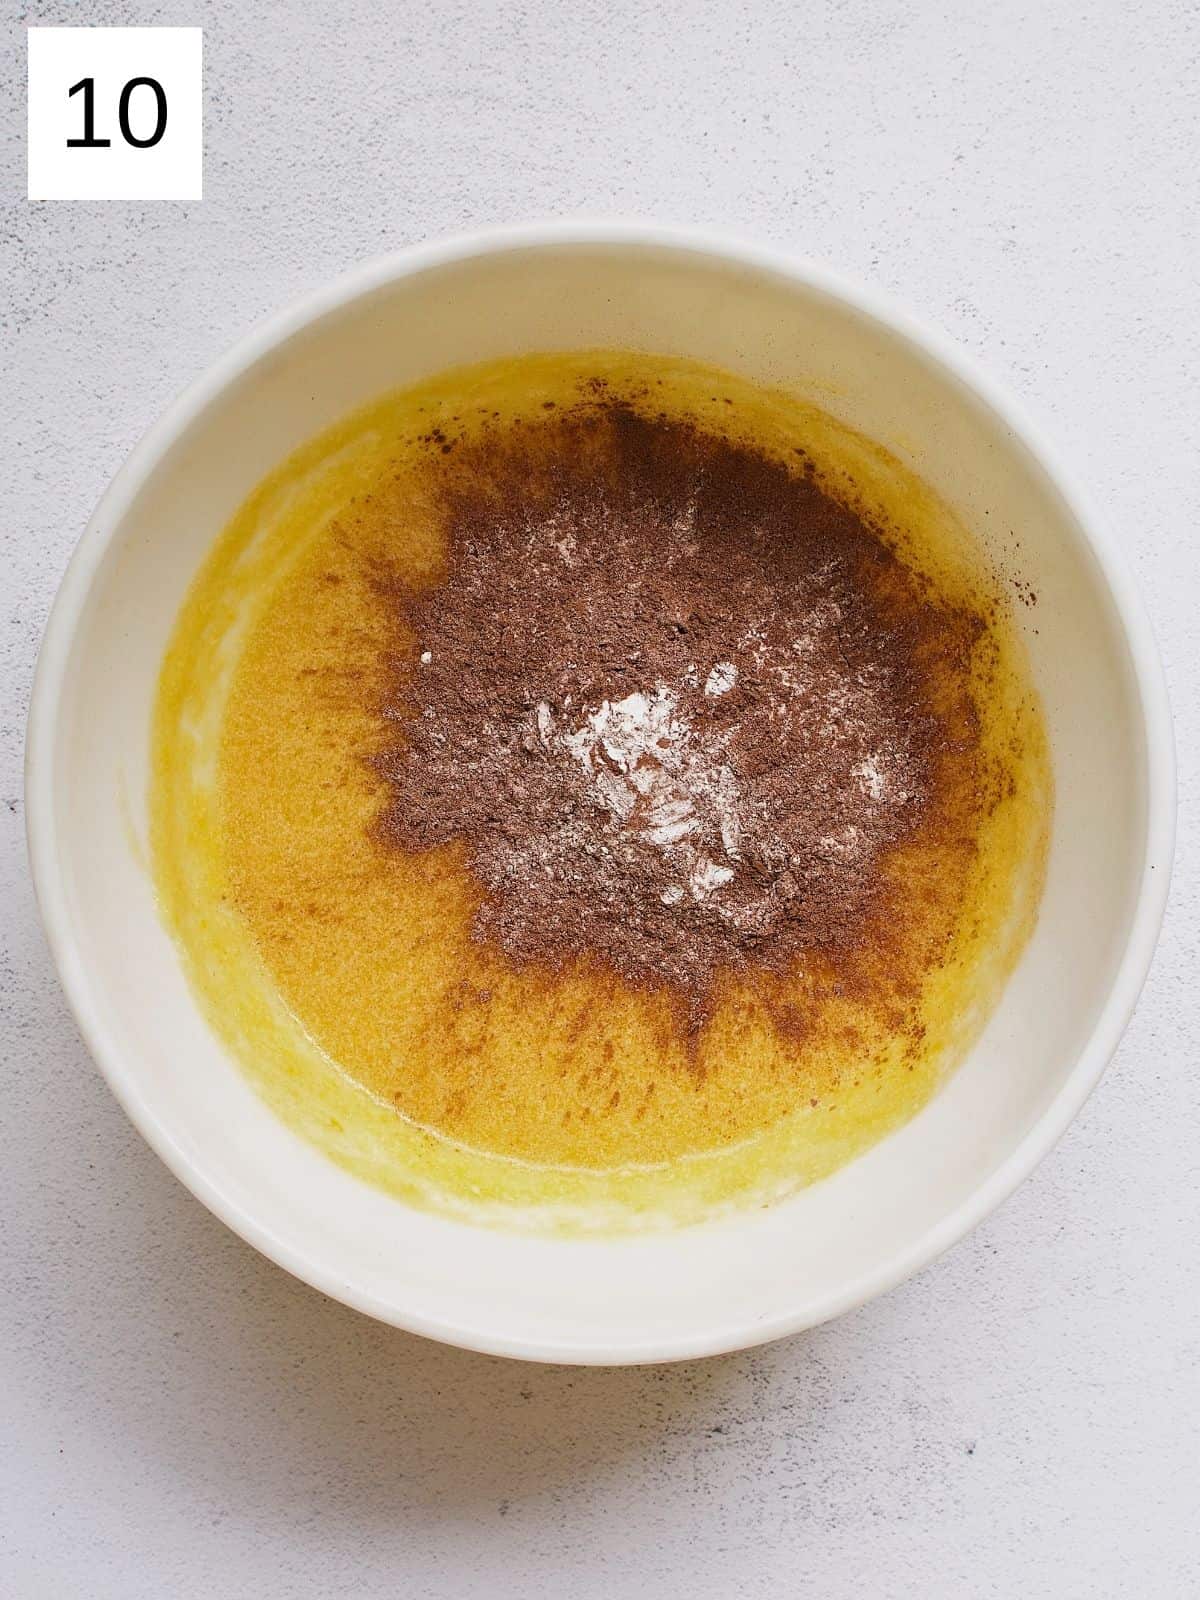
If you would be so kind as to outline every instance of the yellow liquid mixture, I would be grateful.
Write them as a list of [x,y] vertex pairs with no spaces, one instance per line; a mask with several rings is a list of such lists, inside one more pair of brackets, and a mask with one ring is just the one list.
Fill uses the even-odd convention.
[[[1051,778],[1041,717],[1004,585],[954,516],[899,461],[810,404],[689,362],[594,352],[507,362],[456,372],[373,404],[302,448],[256,489],[218,540],[182,609],[162,672],[154,733],[153,860],[161,904],[205,1012],[269,1103],[344,1166],[407,1201],[506,1225],[606,1229],[695,1219],[732,1205],[760,1203],[828,1174],[915,1113],[971,1044],[996,1000],[1037,915],[1051,807]],[[886,868],[902,916],[848,984],[817,957],[783,976],[747,973],[729,979],[699,1041],[685,1039],[670,998],[582,962],[559,971],[514,963],[471,932],[481,892],[456,844],[414,854],[381,849],[375,825],[387,797],[369,759],[397,736],[380,718],[396,653],[411,649],[376,578],[382,564],[416,586],[438,582],[446,539],[431,482],[436,443],[570,406],[597,376],[632,406],[685,419],[793,466],[801,451],[828,492],[861,513],[936,601],[977,618],[980,634],[963,672],[979,749],[971,784],[945,797],[938,828],[897,846]]]

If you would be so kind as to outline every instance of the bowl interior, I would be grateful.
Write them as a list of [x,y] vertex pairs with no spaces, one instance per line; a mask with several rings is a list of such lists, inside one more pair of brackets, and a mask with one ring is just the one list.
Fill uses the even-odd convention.
[[[528,243],[382,270],[242,353],[234,352],[144,444],[102,505],[66,586],[50,633],[31,727],[31,825],[44,910],[67,985],[91,1045],[137,1123],[187,1182],[252,1241],[327,1291],[411,1328],[487,1349],[559,1359],[649,1360],[730,1347],[822,1319],[901,1276],[974,1220],[982,1193],[997,1197],[1033,1135],[1074,1092],[1126,946],[1146,868],[1149,779],[1144,710],[1122,620],[1103,569],[1063,493],[1004,419],[922,344],[814,280],[696,248],[627,239]],[[757,381],[792,386],[894,451],[950,503],[984,544],[1018,551],[1019,576],[1039,597],[1021,617],[1050,732],[1058,798],[1040,922],[996,1011],[967,1062],[919,1117],[833,1178],[776,1207],[682,1232],[609,1241],[529,1238],[483,1230],[409,1210],[349,1177],[275,1121],[213,1038],[193,1006],[172,945],[159,923],[146,862],[148,731],[158,668],[179,603],[209,545],[247,492],[296,445],[377,393],[454,365],[515,353],[587,346],[641,348],[719,363]]]

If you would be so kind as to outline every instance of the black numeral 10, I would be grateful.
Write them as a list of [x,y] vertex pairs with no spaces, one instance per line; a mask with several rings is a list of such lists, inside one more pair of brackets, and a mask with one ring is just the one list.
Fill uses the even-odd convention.
[[[155,79],[147,77],[135,77],[126,82],[121,91],[118,106],[118,123],[122,139],[131,146],[137,148],[150,148],[162,140],[167,124],[167,99],[161,84]],[[102,148],[111,146],[110,138],[95,137],[95,85],[93,77],[85,77],[69,89],[68,98],[83,93],[83,138],[71,138],[66,141],[68,148]],[[155,102],[155,124],[148,137],[138,137],[132,130],[129,119],[130,105],[134,92],[139,89],[150,90]]]

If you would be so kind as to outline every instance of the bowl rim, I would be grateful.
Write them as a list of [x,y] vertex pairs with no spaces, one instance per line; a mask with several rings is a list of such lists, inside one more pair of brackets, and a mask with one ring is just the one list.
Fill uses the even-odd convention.
[[[1167,900],[1175,832],[1175,755],[1165,678],[1153,632],[1130,568],[1108,525],[1042,430],[1013,398],[946,334],[924,324],[883,294],[809,258],[714,230],[637,221],[580,219],[478,229],[418,244],[365,261],[299,298],[251,329],[196,377],[142,436],[103,493],[69,561],[51,609],[39,650],[27,722],[25,781],[27,843],[35,892],[52,957],[84,1043],[132,1122],[177,1178],[223,1222],[277,1264],[327,1295],[406,1331],[484,1353],[564,1364],[642,1364],[702,1357],[762,1344],[822,1323],[867,1302],[925,1267],[1000,1206],[1057,1142],[1100,1080],[1125,1030],[1149,970]],[[74,926],[56,845],[53,760],[54,738],[74,633],[106,551],[141,488],[167,452],[218,395],[273,350],[311,323],[391,282],[468,260],[534,249],[572,247],[622,248],[692,254],[773,276],[826,295],[886,327],[947,373],[995,415],[1053,485],[1097,561],[1129,652],[1146,752],[1146,804],[1141,877],[1116,974],[1087,1042],[1052,1102],[1003,1161],[967,1198],[882,1264],[817,1300],[766,1319],[749,1317],[679,1336],[591,1342],[511,1336],[500,1330],[418,1314],[341,1277],[335,1264],[318,1258],[298,1239],[283,1237],[223,1190],[191,1156],[144,1098],[98,1013]]]

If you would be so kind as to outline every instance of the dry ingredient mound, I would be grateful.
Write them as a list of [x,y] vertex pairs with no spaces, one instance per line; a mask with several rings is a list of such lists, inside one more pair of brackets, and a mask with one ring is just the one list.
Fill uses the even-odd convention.
[[600,961],[632,983],[671,988],[701,1017],[721,971],[757,967],[783,972],[808,952],[852,947],[868,918],[888,912],[881,860],[916,828],[928,806],[945,731],[937,715],[929,665],[970,647],[962,615],[936,606],[865,522],[822,490],[798,451],[795,470],[689,422],[649,416],[603,396],[533,423],[507,425],[456,449],[438,433],[440,504],[449,543],[442,581],[420,592],[391,583],[403,649],[386,714],[398,737],[377,760],[390,791],[379,834],[388,845],[415,852],[459,841],[482,891],[473,930],[519,964]]

